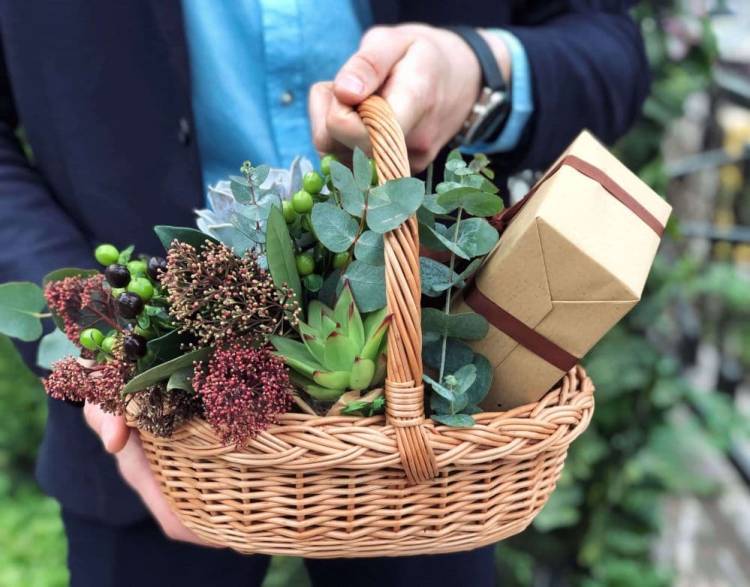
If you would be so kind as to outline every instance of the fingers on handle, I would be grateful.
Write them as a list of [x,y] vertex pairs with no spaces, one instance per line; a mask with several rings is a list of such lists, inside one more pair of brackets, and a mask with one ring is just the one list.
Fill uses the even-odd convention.
[[346,159],[355,147],[359,147],[365,151],[369,151],[369,143],[366,130],[361,120],[355,111],[350,106],[340,103],[333,93],[333,84],[329,82],[320,82],[311,88],[309,107],[313,141],[319,153],[333,153]]
[[85,419],[87,423],[97,434],[100,438],[105,449],[111,453],[116,453],[122,450],[125,446],[128,440],[129,434],[129,430],[122,416],[118,416],[104,412],[100,407],[87,401],[83,409]]
[[403,56],[407,51],[412,41],[410,37],[395,29],[384,27],[374,27],[365,34],[358,50],[344,65],[338,73],[334,82],[334,91],[338,100],[347,105],[356,105],[368,96],[374,93],[384,83],[394,66]]

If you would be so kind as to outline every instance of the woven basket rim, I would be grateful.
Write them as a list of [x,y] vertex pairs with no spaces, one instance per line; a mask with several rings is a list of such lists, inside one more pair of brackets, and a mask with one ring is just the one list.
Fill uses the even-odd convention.
[[[271,464],[281,469],[323,472],[335,468],[367,469],[373,470],[386,466],[398,467],[400,458],[397,443],[397,426],[386,424],[384,415],[369,417],[343,416],[317,416],[301,413],[288,412],[280,416],[279,421],[241,447],[224,444],[214,429],[203,418],[194,418],[179,428],[168,438],[159,438],[144,430],[139,430],[150,442],[184,451],[198,458],[219,457],[248,466],[262,468]],[[424,428],[441,467],[449,465],[468,466],[498,459],[521,460],[533,453],[566,447],[586,429],[594,409],[594,385],[579,365],[566,374],[560,386],[548,392],[541,400],[502,412],[485,412],[474,415],[476,424],[469,428],[450,427],[430,420],[425,421]],[[125,415],[129,426],[137,429],[134,412]]]

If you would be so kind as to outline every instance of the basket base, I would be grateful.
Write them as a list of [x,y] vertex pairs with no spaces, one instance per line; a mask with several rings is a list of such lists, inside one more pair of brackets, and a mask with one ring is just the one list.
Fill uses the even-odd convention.
[[560,386],[540,401],[507,412],[476,414],[474,428],[427,427],[428,440],[435,449],[439,471],[437,478],[410,486],[401,467],[394,430],[383,418],[318,417],[292,413],[241,449],[223,446],[210,427],[200,419],[190,422],[167,440],[140,431],[143,448],[165,496],[181,521],[205,542],[249,554],[289,555],[310,558],[347,558],[436,554],[476,549],[519,533],[528,526],[547,501],[561,473],[569,445],[588,426],[593,410],[593,386],[581,368],[571,371]]
[[473,550],[495,543],[520,533],[526,529],[530,523],[530,519],[513,524],[504,525],[493,532],[471,536],[451,535],[444,538],[425,540],[416,540],[412,537],[397,541],[379,540],[368,540],[342,547],[341,541],[333,541],[315,540],[308,543],[284,541],[274,543],[270,541],[259,542],[254,545],[250,544],[233,546],[227,544],[227,536],[223,536],[220,543],[210,542],[214,537],[211,532],[205,532],[197,525],[191,527],[195,534],[210,543],[220,547],[229,547],[242,554],[252,555],[256,554],[298,557],[320,559],[347,558],[392,557],[443,554]]

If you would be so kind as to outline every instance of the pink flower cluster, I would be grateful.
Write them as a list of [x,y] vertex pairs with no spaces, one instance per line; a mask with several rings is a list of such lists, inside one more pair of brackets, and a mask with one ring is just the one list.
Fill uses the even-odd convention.
[[[45,286],[44,293],[49,308],[62,319],[65,333],[69,340],[78,345],[80,331],[88,326],[82,323],[89,317],[92,324],[99,316],[112,314],[107,304],[111,297],[103,287],[104,275],[99,274],[90,277],[72,276],[63,279],[50,282]],[[85,316],[86,309],[94,313],[90,316]]]
[[199,364],[194,368],[193,387],[202,399],[206,419],[219,433],[226,444],[242,445],[277,421],[280,414],[287,412],[292,404],[291,385],[287,368],[282,360],[274,355],[266,348],[252,348],[247,341],[237,340],[215,351],[207,365]]
[[91,360],[68,357],[53,364],[51,373],[43,382],[47,394],[56,399],[75,401],[87,401],[99,405],[103,410],[113,413],[119,413],[122,408],[120,392],[127,379],[132,373],[132,365],[120,360],[111,360],[103,364],[98,364]]

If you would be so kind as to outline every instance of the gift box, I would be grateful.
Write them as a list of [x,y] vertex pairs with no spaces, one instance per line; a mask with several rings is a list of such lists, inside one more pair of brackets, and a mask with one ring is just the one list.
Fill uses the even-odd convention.
[[503,410],[538,400],[602,338],[639,300],[671,209],[669,205],[620,162],[588,132],[582,132],[522,201],[510,208],[497,221],[502,232],[500,240],[454,306],[456,312],[475,311],[485,316],[490,324],[488,336],[473,345],[475,350],[485,355],[494,367],[493,386],[482,407],[489,411]]

